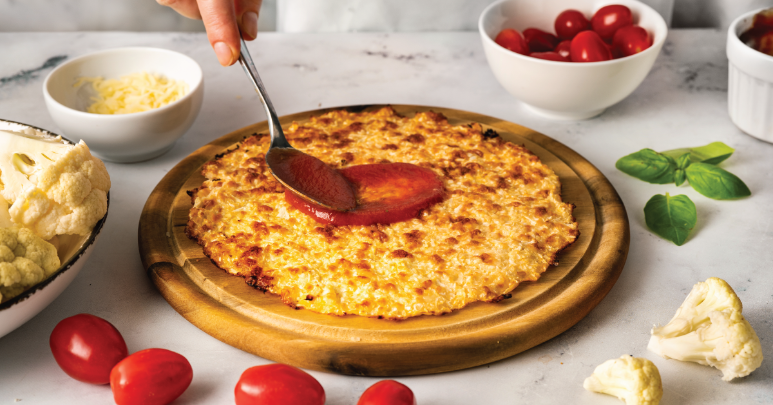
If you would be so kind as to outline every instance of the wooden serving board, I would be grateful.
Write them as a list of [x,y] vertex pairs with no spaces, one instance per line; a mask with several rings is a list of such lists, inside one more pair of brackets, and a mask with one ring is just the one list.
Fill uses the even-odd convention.
[[[512,298],[495,303],[475,303],[455,312],[441,316],[420,316],[401,321],[382,320],[357,316],[334,316],[293,309],[282,303],[278,296],[260,292],[248,286],[242,278],[231,276],[217,267],[204,255],[200,246],[186,237],[184,232],[191,203],[186,191],[198,187],[204,179],[200,172],[201,166],[251,134],[268,132],[267,122],[261,122],[230,133],[204,146],[180,162],[162,179],[146,202],[139,224],[139,245],[144,267],[164,298],[186,319],[215,338],[243,350],[271,360],[310,369],[353,375],[388,376],[438,373],[481,365],[514,355],[555,337],[579,321],[603,299],[618,278],[626,259],[630,237],[626,212],[621,200],[609,181],[590,163],[566,146],[546,136],[519,125],[482,115],[451,109],[404,105],[393,106],[398,113],[410,116],[419,111],[431,110],[444,114],[452,124],[477,122],[496,131],[506,140],[524,145],[538,156],[560,176],[563,200],[577,205],[574,212],[581,234],[577,241],[558,255],[560,264],[547,270],[537,282],[524,282],[513,291]],[[280,118],[283,127],[329,110],[317,110]],[[347,109],[376,109],[383,106],[356,106]]]

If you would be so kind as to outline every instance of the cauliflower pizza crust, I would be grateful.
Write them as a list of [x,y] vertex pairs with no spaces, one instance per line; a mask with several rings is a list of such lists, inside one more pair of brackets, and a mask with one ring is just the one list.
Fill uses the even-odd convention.
[[417,218],[387,225],[341,226],[322,225],[286,203],[282,186],[273,178],[263,159],[269,144],[268,134],[256,134],[203,166],[204,184],[190,192],[193,201],[186,233],[203,247],[205,253],[220,269],[242,277],[254,288],[276,294],[288,305],[326,314],[350,314],[397,319],[426,314],[443,314],[477,301],[499,301],[523,281],[535,281],[555,260],[557,253],[578,238],[578,227],[572,215],[573,205],[561,202],[559,177],[526,148],[505,141],[492,131],[483,132],[479,124],[452,126],[442,114],[422,111],[411,118],[400,116],[389,106],[376,111],[357,113],[337,110],[285,128],[286,136],[295,147],[337,168],[372,163],[406,162],[430,169],[442,179],[446,192],[444,200],[420,212]]

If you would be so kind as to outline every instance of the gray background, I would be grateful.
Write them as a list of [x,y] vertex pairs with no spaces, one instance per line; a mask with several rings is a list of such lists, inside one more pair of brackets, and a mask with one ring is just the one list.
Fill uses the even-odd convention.
[[[41,31],[45,32],[66,31],[204,31],[201,22],[187,19],[176,14],[173,10],[159,5],[153,0],[0,0],[0,31],[13,32]],[[661,12],[674,28],[726,28],[733,19],[744,12],[763,7],[773,7],[773,0],[642,0]],[[283,25],[278,22],[278,10],[285,8],[299,9],[305,3],[326,1],[340,5],[341,0],[264,0],[259,23],[260,31],[274,31]],[[412,13],[438,9],[434,4],[445,4],[444,11],[449,9],[447,0],[424,0],[413,2]],[[479,13],[470,12],[468,20],[458,28],[464,30],[474,29]],[[466,0],[478,10],[494,0]],[[386,0],[342,0],[354,7],[362,1],[390,1]],[[430,26],[426,27],[416,27],[412,30],[439,30]],[[279,20],[286,13],[279,12]]]

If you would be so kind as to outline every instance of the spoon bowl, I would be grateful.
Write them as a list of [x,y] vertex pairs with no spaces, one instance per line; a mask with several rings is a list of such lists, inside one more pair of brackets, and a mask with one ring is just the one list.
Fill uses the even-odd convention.
[[349,183],[339,172],[315,157],[304,153],[294,148],[286,139],[275,111],[256,69],[245,42],[242,38],[239,61],[245,72],[253,84],[261,102],[266,111],[271,141],[269,149],[265,157],[266,162],[272,174],[284,187],[305,200],[323,207],[338,211],[348,211],[354,209],[357,204],[354,191]]

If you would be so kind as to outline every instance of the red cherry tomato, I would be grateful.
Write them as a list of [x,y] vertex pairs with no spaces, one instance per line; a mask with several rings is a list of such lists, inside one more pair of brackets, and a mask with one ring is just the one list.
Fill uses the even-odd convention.
[[118,330],[106,320],[89,314],[79,314],[60,321],[53,330],[50,337],[50,347],[57,364],[71,377],[80,381],[95,384],[106,384],[110,382],[110,372],[114,366],[128,355],[128,350],[125,342]]
[[495,42],[501,46],[511,51],[528,56],[529,49],[521,33],[513,29],[504,29],[499,33],[495,39]]
[[191,383],[193,375],[192,367],[185,357],[177,353],[164,349],[153,348],[137,352],[127,357],[116,365],[110,374],[110,382],[116,404],[121,405],[162,405],[169,404],[181,395]]
[[618,29],[613,38],[613,49],[616,56],[621,57],[629,56],[643,51],[650,47],[652,42],[648,33],[643,27],[631,25]]
[[555,30],[558,37],[563,40],[571,40],[580,32],[590,29],[590,23],[588,20],[580,11],[570,9],[564,11],[558,15],[554,23]]
[[621,5],[609,5],[603,7],[596,11],[591,20],[592,29],[605,41],[611,41],[616,31],[621,28],[633,24],[632,13],[628,7]]
[[530,52],[548,52],[553,51],[556,46],[559,42],[559,40],[555,35],[535,28],[528,28],[524,30],[523,35]]
[[571,61],[570,56],[570,54],[571,40],[564,40],[559,43],[556,47],[554,51],[564,58],[568,61]]
[[536,58],[547,60],[562,62],[571,62],[568,58],[563,57],[556,52],[532,52],[529,56]]
[[364,391],[356,405],[417,405],[415,397],[412,391],[406,386],[394,380],[383,380],[374,384]]
[[610,60],[612,59],[612,55],[604,41],[593,31],[585,31],[580,33],[572,40],[570,50],[570,55],[572,62],[594,62]]
[[325,405],[325,391],[319,382],[309,374],[297,368],[283,364],[271,364],[252,367],[243,372],[235,388],[235,399],[236,405]]

